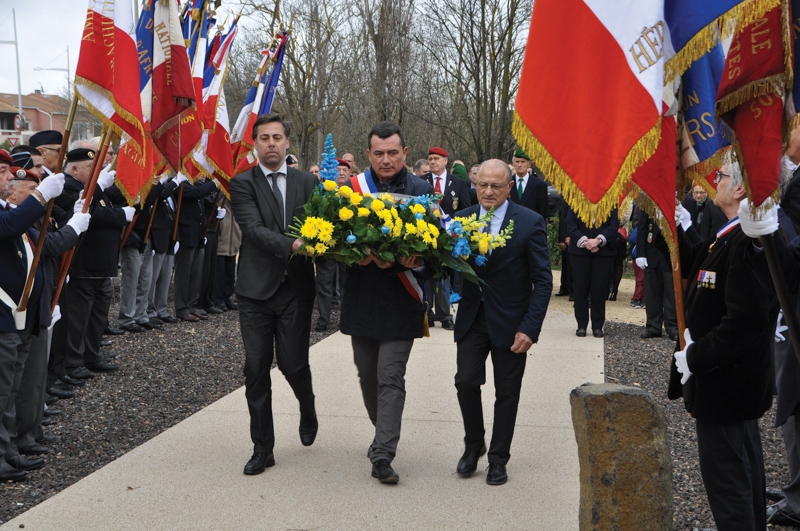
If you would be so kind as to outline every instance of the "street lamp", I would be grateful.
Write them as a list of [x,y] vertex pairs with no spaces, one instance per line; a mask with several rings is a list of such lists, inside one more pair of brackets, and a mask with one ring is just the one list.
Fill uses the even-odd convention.
[[68,45],[66,49],[67,63],[67,68],[51,67],[34,67],[33,70],[36,71],[61,71],[67,73],[68,89],[68,94],[71,99],[72,95],[72,86],[70,72],[69,47]]

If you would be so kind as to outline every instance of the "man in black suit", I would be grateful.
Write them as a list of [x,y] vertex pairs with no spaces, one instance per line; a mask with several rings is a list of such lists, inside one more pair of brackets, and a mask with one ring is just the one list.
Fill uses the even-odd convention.
[[242,231],[236,288],[242,337],[246,355],[244,373],[254,453],[244,468],[244,474],[258,474],[276,463],[273,455],[274,439],[270,372],[274,351],[278,367],[285,376],[300,404],[300,440],[305,447],[313,444],[318,428],[308,355],[312,308],[315,294],[313,261],[301,256],[292,257],[292,253],[300,249],[303,242],[285,234],[286,228],[294,216],[300,214],[318,181],[315,175],[287,167],[285,160],[289,144],[289,126],[280,114],[261,115],[255,122],[252,134],[259,161],[255,167],[236,176],[230,182],[231,204],[235,218]]
[[[468,188],[465,182],[447,171],[448,152],[440,147],[430,147],[428,154],[428,163],[430,171],[422,177],[433,186],[435,194],[442,195],[439,205],[443,212],[452,217],[456,211],[466,208],[471,205]],[[443,328],[447,330],[453,330],[454,326],[451,313],[449,296],[450,288],[450,277],[441,279],[433,279],[426,282],[426,294],[428,305],[428,321],[430,326],[434,326],[435,321],[440,321]]]
[[530,158],[524,150],[517,148],[512,159],[512,163],[515,172],[514,181],[514,188],[509,195],[509,199],[513,202],[526,207],[538,213],[547,221],[548,217],[548,192],[546,183],[542,179],[531,172],[531,163]]
[[482,288],[471,282],[465,283],[454,335],[457,346],[457,369],[455,383],[465,428],[465,451],[457,466],[457,473],[462,477],[469,477],[475,472],[479,458],[486,452],[481,387],[485,382],[485,361],[491,351],[495,385],[494,427],[488,455],[489,465],[486,482],[491,485],[501,485],[507,481],[506,465],[509,459],[521,387],[528,351],[538,340],[552,289],[552,277],[545,222],[541,215],[506,200],[514,192],[510,171],[503,161],[494,159],[482,163],[477,177],[478,205],[459,212],[459,216],[482,215],[494,208],[494,215],[487,229],[494,235],[514,221],[513,233],[506,245],[493,251],[485,265],[479,266],[470,258],[471,264],[484,284]]
[[678,329],[671,261],[668,247],[658,223],[647,214],[644,210],[640,210],[638,220],[638,231],[636,244],[637,254],[636,263],[638,267],[644,270],[646,310],[646,330],[639,336],[645,339],[662,337],[662,323],[669,338],[675,342],[678,338]]
[[717,194],[714,201],[730,220],[709,240],[691,242],[687,236],[696,235],[687,212],[681,207],[680,253],[682,266],[689,280],[685,294],[686,322],[686,347],[674,353],[668,390],[669,399],[683,398],[686,409],[695,418],[700,470],[717,529],[764,530],[767,524],[764,504],[765,474],[758,420],[771,406],[773,385],[771,352],[778,309],[775,296],[764,288],[746,256],[755,242],[741,229],[745,222],[739,218],[739,203],[747,196],[738,163],[728,162],[717,173]]

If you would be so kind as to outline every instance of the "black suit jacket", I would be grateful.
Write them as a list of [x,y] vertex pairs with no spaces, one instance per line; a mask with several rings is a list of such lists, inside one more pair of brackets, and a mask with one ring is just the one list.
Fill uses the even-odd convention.
[[204,182],[196,182],[194,185],[188,182],[184,183],[181,207],[179,217],[179,221],[180,247],[195,248],[203,246],[202,235],[206,223],[205,210],[202,203],[203,199],[212,194],[217,190],[216,185],[211,179]]
[[[286,236],[276,198],[266,177],[258,166],[237,175],[230,181],[231,206],[235,219],[242,231],[242,242],[239,256],[236,294],[258,300],[267,300],[276,292],[282,281],[285,273],[297,297],[302,300],[314,299],[315,285],[313,263],[310,259],[302,256],[291,256],[294,237]],[[286,179],[286,219],[289,224],[293,217],[302,215],[303,208],[318,181],[314,175],[288,167]]]
[[[592,254],[588,249],[576,247],[582,236],[589,238],[595,238],[602,234],[608,243],[619,228],[619,222],[617,209],[612,210],[608,219],[598,227],[589,227],[578,217],[574,211],[570,209],[567,215],[567,235],[570,236],[570,242],[566,252],[573,255],[588,255]],[[608,245],[603,245],[597,252],[597,256],[616,256],[617,250]]]
[[[455,341],[459,341],[464,337],[476,318],[481,303],[484,304],[487,330],[492,345],[506,350],[513,345],[516,331],[523,332],[537,343],[552,290],[552,277],[545,221],[539,214],[510,202],[501,226],[503,231],[513,219],[514,229],[511,237],[504,247],[493,250],[485,266],[476,266],[470,257],[470,264],[484,283],[481,287],[471,282],[464,282],[454,334]],[[459,217],[479,213],[480,206],[476,205],[458,212]]]
[[[639,210],[638,227],[636,246],[637,252],[637,258],[642,257],[646,258],[648,263],[647,268],[654,270],[671,271],[671,264],[668,246],[656,221],[649,217],[645,211]],[[650,240],[648,243],[648,236]]]
[[[452,217],[456,211],[467,208],[473,204],[470,198],[469,187],[464,181],[450,173],[446,171],[445,176],[445,185],[442,191],[443,196],[440,204],[441,210]],[[434,187],[434,179],[432,173],[427,173],[421,177]]]
[[509,199],[513,202],[526,207],[540,214],[546,221],[548,218],[548,191],[546,183],[540,178],[534,174],[531,174],[525,187],[522,198],[520,199],[517,191],[518,187],[517,175],[514,176],[514,186],[509,195]]

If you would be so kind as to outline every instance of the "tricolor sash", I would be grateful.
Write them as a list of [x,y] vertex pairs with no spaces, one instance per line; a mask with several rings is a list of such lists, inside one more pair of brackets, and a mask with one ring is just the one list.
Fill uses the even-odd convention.
[[354,178],[351,178],[351,185],[354,191],[359,193],[362,195],[375,195],[378,191],[376,186],[372,178],[370,170],[368,168],[366,171],[359,174]]

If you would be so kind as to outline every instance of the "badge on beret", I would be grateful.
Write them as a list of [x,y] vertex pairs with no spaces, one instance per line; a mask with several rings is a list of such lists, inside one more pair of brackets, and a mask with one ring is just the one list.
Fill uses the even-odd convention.
[[94,151],[89,151],[87,154],[87,155],[89,159],[93,159],[95,155]]
[[27,172],[23,169],[18,169],[15,174],[18,179],[23,179],[27,176]]

